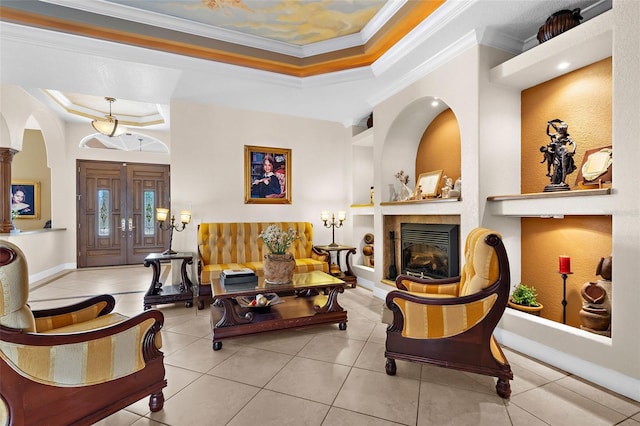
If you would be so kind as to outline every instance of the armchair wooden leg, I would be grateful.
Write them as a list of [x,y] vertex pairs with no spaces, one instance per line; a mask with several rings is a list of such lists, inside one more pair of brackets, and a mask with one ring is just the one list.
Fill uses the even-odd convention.
[[162,391],[150,395],[149,406],[151,411],[154,412],[160,411],[163,407],[164,403],[164,396]]
[[387,358],[385,368],[386,373],[389,375],[395,375],[396,373],[396,364],[395,359]]
[[511,394],[511,389],[509,379],[498,378],[497,382],[496,387],[497,394],[501,397],[508,400]]

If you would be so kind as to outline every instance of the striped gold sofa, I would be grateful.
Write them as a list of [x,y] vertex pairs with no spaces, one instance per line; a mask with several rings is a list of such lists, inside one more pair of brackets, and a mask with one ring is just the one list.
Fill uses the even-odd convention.
[[149,395],[149,409],[158,412],[164,405],[163,389],[167,384],[161,348],[160,330],[164,320],[161,311],[150,310],[130,318],[111,312],[116,302],[111,295],[96,296],[74,305],[37,311],[27,305],[29,290],[27,263],[21,250],[12,243],[0,240],[0,425],[89,425]]
[[396,282],[397,290],[390,291],[386,297],[386,306],[393,312],[393,320],[387,329],[386,350],[386,372],[390,375],[396,375],[396,359],[426,363],[438,366],[497,377],[496,391],[502,398],[509,398],[511,391],[509,381],[514,379],[509,363],[492,333],[506,308],[510,287],[510,273],[507,255],[500,236],[496,232],[483,228],[476,228],[469,233],[465,246],[465,262],[461,275],[457,277],[430,280],[404,275],[397,276]]
[[260,233],[270,225],[274,224],[280,226],[284,230],[291,228],[295,230],[299,236],[288,251],[294,255],[296,262],[295,272],[309,272],[315,270],[328,271],[328,255],[313,248],[313,225],[308,222],[217,222],[214,223],[201,223],[198,227],[197,237],[199,286],[198,301],[198,308],[203,310],[205,301],[212,298],[211,284],[213,280],[219,280],[220,274],[223,270],[228,269],[251,268],[259,277],[263,276],[262,260],[268,250],[259,237]]

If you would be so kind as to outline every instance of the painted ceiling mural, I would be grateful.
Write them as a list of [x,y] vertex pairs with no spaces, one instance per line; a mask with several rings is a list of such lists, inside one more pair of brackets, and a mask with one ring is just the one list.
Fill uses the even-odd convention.
[[157,0],[151,1],[129,0],[108,0],[111,2],[137,9],[183,19],[269,39],[302,46],[360,32],[384,5],[387,0]]

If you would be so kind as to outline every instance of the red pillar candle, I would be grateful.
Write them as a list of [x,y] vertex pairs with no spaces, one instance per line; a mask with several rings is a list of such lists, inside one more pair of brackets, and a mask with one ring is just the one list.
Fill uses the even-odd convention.
[[572,273],[571,272],[570,261],[570,257],[568,256],[562,255],[560,256],[559,257],[559,273],[564,274]]

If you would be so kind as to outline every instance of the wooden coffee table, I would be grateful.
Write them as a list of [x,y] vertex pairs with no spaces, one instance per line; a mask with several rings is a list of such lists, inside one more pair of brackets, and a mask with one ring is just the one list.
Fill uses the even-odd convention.
[[[211,307],[213,350],[219,350],[223,347],[221,340],[231,337],[318,324],[331,323],[338,323],[340,330],[346,330],[347,312],[338,303],[338,294],[344,291],[345,281],[320,271],[295,274],[292,283],[284,285],[276,285],[266,284],[262,278],[254,289],[237,290],[228,287],[224,288],[216,279],[212,285],[213,303]],[[270,309],[240,307],[235,298],[242,296],[251,297],[261,293],[276,293],[284,302],[270,307]]]

